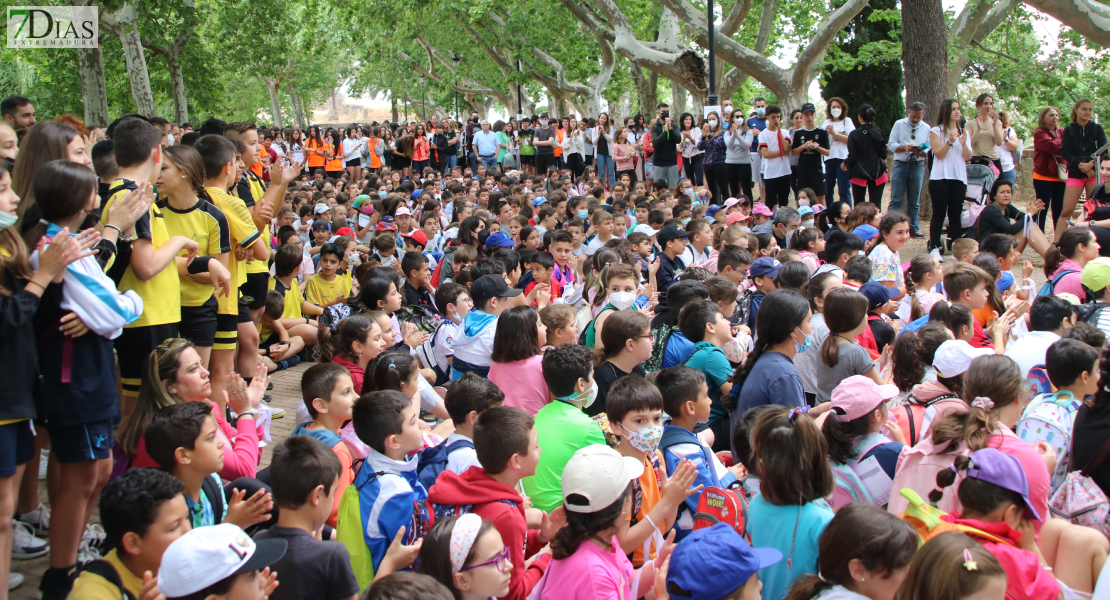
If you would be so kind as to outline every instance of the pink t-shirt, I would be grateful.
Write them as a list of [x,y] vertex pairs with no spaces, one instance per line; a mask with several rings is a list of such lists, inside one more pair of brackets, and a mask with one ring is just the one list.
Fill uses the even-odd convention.
[[1081,282],[1081,276],[1083,268],[1074,261],[1067,257],[1060,265],[1049,280],[1050,281],[1063,271],[1075,271],[1063,276],[1055,285],[1053,289],[1053,294],[1069,293],[1077,296],[1081,300],[1085,299],[1086,295]]
[[[543,589],[539,596],[540,600],[562,600],[568,598],[579,600],[631,600],[635,597],[631,590],[634,568],[624,552],[608,552],[600,548],[594,543],[588,540],[582,542],[574,554],[564,560],[554,560],[549,563]],[[617,539],[614,535],[612,542],[614,548],[620,548]]]
[[505,392],[505,405],[519,408],[534,416],[549,400],[549,391],[542,374],[542,354],[538,354],[530,358],[508,363],[492,363],[489,372],[489,379]]

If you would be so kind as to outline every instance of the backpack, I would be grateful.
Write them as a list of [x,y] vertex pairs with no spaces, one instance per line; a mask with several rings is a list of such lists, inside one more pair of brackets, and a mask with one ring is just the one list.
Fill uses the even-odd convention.
[[676,328],[672,326],[666,325],[652,330],[653,337],[652,346],[652,355],[644,364],[645,375],[654,372],[659,371],[662,367],[662,363],[669,338]]
[[88,572],[101,577],[114,586],[120,591],[120,595],[123,600],[136,600],[135,596],[130,593],[124,586],[121,578],[115,567],[110,563],[105,560],[97,559],[80,566],[78,570]]
[[1051,513],[1074,524],[1090,527],[1110,537],[1110,501],[1102,490],[1088,474],[1101,465],[1110,455],[1110,440],[1106,440],[1085,467],[1080,471],[1073,471],[1068,474],[1064,482],[1049,499],[1048,506]]
[[[868,445],[857,449],[857,457],[850,463],[834,463],[830,461],[835,485],[829,504],[835,511],[853,502],[858,502],[874,506],[884,506],[889,498],[889,490],[885,497],[876,495],[875,491],[871,490],[865,482],[872,471],[865,471],[863,476],[855,471],[865,456],[875,448],[889,441],[880,434],[873,434],[865,441]],[[873,468],[881,469],[876,460]]]
[[1011,542],[970,526],[946,522],[940,519],[948,513],[946,513],[924,501],[915,491],[908,489],[902,489],[899,494],[909,502],[907,507],[900,517],[912,526],[919,537],[922,544],[943,533],[954,531],[959,531],[980,538],[1013,546]]
[[1029,391],[1029,397],[1034,397],[1046,394],[1051,394],[1053,390],[1047,372],[1046,365],[1035,365],[1028,372],[1024,380],[1025,389]]
[[1031,445],[1042,440],[1053,448],[1058,458],[1056,469],[1052,476],[1052,490],[1054,491],[1064,483],[1069,471],[1069,458],[1076,413],[1081,405],[1081,400],[1077,400],[1071,392],[1066,391],[1037,396],[1026,409],[1016,425],[1015,432],[1024,441]]
[[436,375],[436,380],[434,385],[443,385],[450,380],[450,364],[439,365],[436,355],[436,340],[441,328],[453,323],[447,319],[443,319],[429,336],[428,340],[422,345],[415,349],[415,355],[421,364],[426,368],[432,369]]
[[936,416],[936,409],[930,408],[936,403],[944,400],[959,399],[957,395],[948,393],[925,402],[920,402],[911,394],[904,405],[890,410],[906,436],[907,445],[913,447],[922,438]]
[[450,454],[459,448],[475,448],[471,440],[460,439],[449,444],[445,441],[435,446],[420,451],[417,469],[417,479],[426,490],[431,488],[435,483],[441,473],[446,470]]
[[1078,271],[1070,270],[1064,270],[1050,280],[1044,283],[1038,292],[1038,296],[1047,295],[1053,295],[1055,286],[1063,276],[1070,274],[1078,273]]
[[696,512],[693,517],[693,530],[710,527],[718,523],[726,523],[750,543],[750,536],[746,529],[748,519],[749,503],[744,494],[742,487],[735,489],[724,489],[716,487],[708,487],[700,493]]
[[442,319],[439,315],[433,312],[424,306],[411,304],[402,308],[394,313],[397,319],[399,325],[410,323],[414,324],[420,332],[428,333],[430,335],[436,330]]
[[1098,327],[1100,316],[1104,309],[1110,308],[1110,304],[1099,301],[1099,302],[1086,303],[1075,307],[1077,321],[1081,321],[1092,325]]

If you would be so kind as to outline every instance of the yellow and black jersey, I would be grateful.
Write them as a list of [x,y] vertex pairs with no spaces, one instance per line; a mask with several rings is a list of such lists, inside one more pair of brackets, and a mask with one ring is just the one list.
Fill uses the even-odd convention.
[[[256,203],[261,202],[267,188],[262,178],[248,169],[241,177],[235,189],[236,195],[243,200],[248,209],[253,209]],[[268,262],[256,260],[246,264],[246,273],[268,273]],[[271,247],[272,235],[268,227],[261,232],[263,241],[267,248]]]
[[[261,236],[254,223],[250,212],[243,201],[239,198],[231,195],[217,187],[206,187],[213,204],[225,215],[230,233],[232,248],[236,245],[247,248],[258,242]],[[218,314],[231,315],[238,315],[238,289],[246,280],[246,271],[242,262],[232,254],[229,258],[229,268],[232,286],[236,291],[227,296],[218,298],[219,306]]]
[[337,273],[333,281],[328,281],[324,279],[322,274],[313,275],[309,280],[305,290],[308,301],[319,306],[323,306],[333,301],[340,295],[349,297],[352,289],[352,279],[350,269],[341,273]]
[[[174,209],[164,200],[159,202],[159,208],[163,211],[169,235],[181,235],[198,242],[198,256],[214,256],[231,251],[231,235],[227,219],[223,212],[213,204],[202,198],[198,198],[195,205],[185,210]],[[194,307],[203,305],[214,294],[214,287],[209,283],[202,283],[186,276],[181,282],[181,306]]]
[[[269,290],[275,290],[282,294],[284,301],[284,305],[282,318],[289,318],[300,319],[304,318],[301,307],[301,305],[304,299],[295,277],[292,282],[292,286],[288,288],[279,281],[277,277],[271,277],[268,284]],[[260,336],[262,340],[267,339],[272,332],[267,328],[260,325]]]
[[[130,328],[177,323],[181,320],[181,298],[180,281],[176,264],[172,263],[146,282],[142,280],[134,273],[132,266],[128,265],[117,288],[121,292],[131,290],[138,294],[143,300],[143,312],[139,319],[124,327]],[[152,204],[148,212],[139,219],[134,226],[135,238],[139,240],[150,240],[156,250],[167,243],[170,239],[164,215],[156,204]],[[109,188],[117,191],[111,195],[102,210],[108,211],[128,193],[129,186],[133,189],[133,182],[117,178]]]

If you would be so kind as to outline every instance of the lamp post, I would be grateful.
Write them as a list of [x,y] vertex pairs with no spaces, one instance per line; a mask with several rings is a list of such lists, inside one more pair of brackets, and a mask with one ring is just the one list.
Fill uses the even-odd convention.
[[[455,101],[456,123],[459,119],[458,98],[458,92],[456,87],[455,92]],[[456,54],[458,53],[453,53],[452,59],[456,66],[456,73],[458,70],[459,63],[462,59]]]
[[422,93],[421,97],[422,105],[422,117],[426,124],[427,121],[426,114],[426,79],[424,75],[420,73],[420,77],[422,84]]
[[707,101],[707,106],[716,106],[718,102],[715,77],[715,47],[714,36],[715,32],[714,17],[714,4],[713,0],[707,0],[707,4],[708,28],[707,32],[708,42],[708,66],[709,72],[708,77],[709,89]]
[[[522,107],[522,101],[521,88],[519,80],[517,84],[518,104],[518,115],[523,114]],[[521,62],[518,58],[518,72],[522,72]]]

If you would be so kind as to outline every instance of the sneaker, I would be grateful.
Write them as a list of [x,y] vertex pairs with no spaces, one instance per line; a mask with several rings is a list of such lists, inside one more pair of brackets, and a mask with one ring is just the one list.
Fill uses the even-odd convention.
[[91,543],[91,538],[84,538],[79,548],[77,558],[77,563],[81,565],[98,560],[101,558],[100,550]]
[[272,411],[271,419],[276,419],[283,418],[286,412],[284,409],[270,406],[270,410]]
[[33,510],[18,517],[19,520],[31,526],[36,535],[44,536],[48,535],[51,511],[41,503]]
[[11,572],[9,574],[8,590],[11,591],[23,584],[24,580],[24,576],[22,574]]
[[102,526],[98,524],[88,524],[82,538],[82,543],[88,543],[88,545],[99,550],[99,549],[103,547],[106,539],[106,533]]
[[261,399],[263,403],[268,404],[272,403],[272,395],[266,394],[264,394]]
[[33,535],[31,526],[20,521],[13,520],[12,543],[12,558],[23,560],[36,558],[45,555],[49,550],[49,543]]
[[44,449],[40,451],[39,473],[38,480],[46,480],[47,476],[47,472],[49,455],[50,449]]

